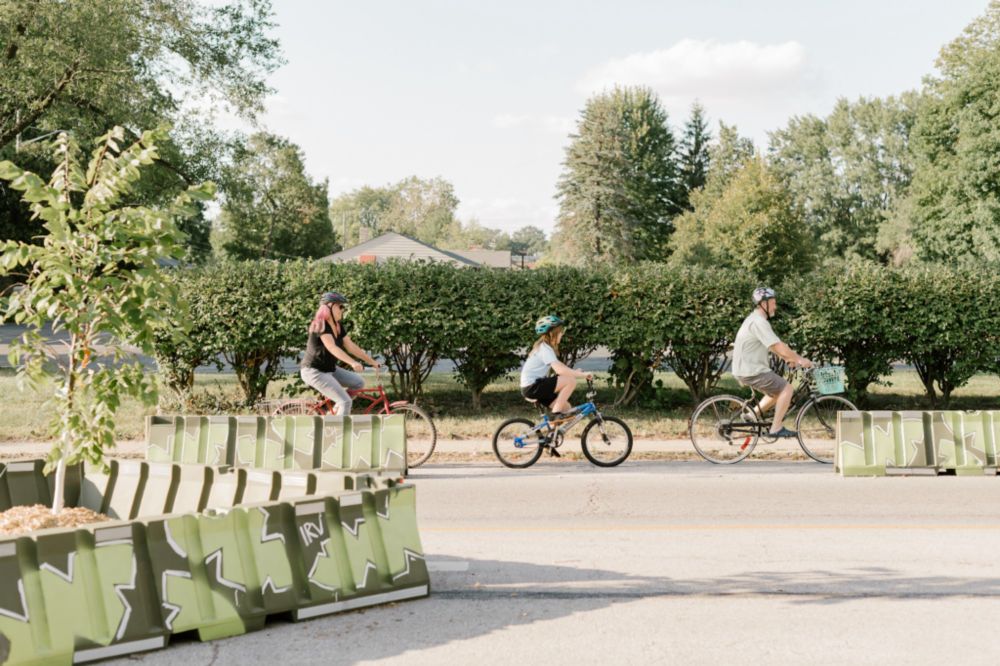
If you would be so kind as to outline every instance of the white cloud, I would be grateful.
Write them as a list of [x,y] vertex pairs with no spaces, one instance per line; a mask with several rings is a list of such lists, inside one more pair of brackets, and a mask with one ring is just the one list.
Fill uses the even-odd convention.
[[685,39],[669,48],[646,53],[635,53],[622,58],[615,58],[592,69],[585,75],[580,85],[582,92],[591,92],[618,84],[635,85],[648,85],[664,95],[747,94],[767,94],[800,86],[807,72],[806,51],[802,45],[794,41],[778,44],[759,44],[747,41],[726,43]]
[[590,94],[619,85],[645,85],[657,92],[675,125],[681,122],[696,99],[703,104],[711,117],[737,124],[742,131],[762,143],[774,117],[787,117],[811,107],[821,92],[821,77],[809,61],[805,47],[795,40],[771,45],[747,41],[725,42],[685,39],[668,48],[611,59],[587,71],[577,84],[580,92]]

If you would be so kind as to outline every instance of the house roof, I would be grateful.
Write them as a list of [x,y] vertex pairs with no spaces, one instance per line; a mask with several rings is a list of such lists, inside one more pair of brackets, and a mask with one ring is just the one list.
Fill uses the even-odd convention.
[[[339,262],[358,261],[366,255],[378,258],[396,258],[414,260],[425,259],[435,261],[444,261],[463,266],[495,265],[485,260],[478,260],[470,256],[465,256],[468,252],[459,253],[440,249],[418,240],[397,232],[388,232],[373,239],[320,259],[320,261]],[[504,267],[509,267],[509,258]]]
[[508,250],[496,250],[474,249],[472,250],[452,250],[451,253],[464,257],[475,262],[479,265],[498,268],[511,268],[511,252]]

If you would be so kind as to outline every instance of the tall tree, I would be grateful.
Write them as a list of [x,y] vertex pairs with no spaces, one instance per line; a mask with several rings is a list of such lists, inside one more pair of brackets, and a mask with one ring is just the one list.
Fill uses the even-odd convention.
[[433,245],[446,245],[460,233],[461,227],[455,215],[459,202],[450,183],[442,178],[422,179],[414,175],[397,183],[383,187],[363,187],[338,197],[331,203],[330,214],[338,233],[346,231],[347,237],[344,246],[349,247],[360,240],[360,230],[363,226],[369,230],[372,236],[391,231],[404,234]]
[[718,198],[727,187],[732,178],[743,170],[747,163],[756,156],[756,149],[751,139],[740,135],[738,128],[734,125],[728,125],[720,121],[718,139],[710,145],[709,150],[710,169],[707,173],[705,185],[706,195],[712,199]]
[[677,168],[674,160],[675,140],[657,96],[650,89],[641,87],[617,87],[612,91],[594,96],[587,102],[567,150],[563,173],[556,188],[560,206],[557,241],[566,260],[577,263],[631,261],[642,259],[660,259],[665,255],[667,242],[673,230],[672,219],[681,211]]
[[[33,141],[57,130],[69,130],[80,145],[89,146],[111,126],[123,126],[127,139],[139,139],[129,128],[174,125],[171,138],[160,146],[158,159],[131,195],[136,203],[165,204],[191,184],[207,179],[219,180],[219,168],[231,141],[211,126],[209,109],[221,102],[245,118],[255,117],[268,90],[265,77],[282,62],[277,42],[266,34],[272,26],[270,0],[233,0],[208,6],[189,0],[94,0],[67,2],[63,0],[0,0],[0,159],[13,159],[31,169],[47,173],[56,167],[43,143]],[[0,190],[0,237],[29,241],[45,231],[13,194]],[[184,223],[195,252],[207,251],[207,223],[203,214]]]
[[691,210],[690,197],[692,192],[704,186],[709,168],[711,135],[704,109],[699,103],[695,102],[692,107],[690,116],[685,124],[678,152],[678,160],[680,183],[679,194],[681,207],[686,210]]
[[460,224],[454,235],[443,244],[444,248],[457,250],[468,249],[511,250],[511,239],[509,234],[501,230],[484,226],[474,219],[466,223]]
[[1000,260],[1000,132],[997,125],[997,99],[1000,94],[1000,1],[991,0],[984,15],[972,22],[959,37],[943,48],[937,61],[938,75],[925,80],[925,99],[919,110],[912,141],[916,164],[907,202],[900,206],[900,226],[909,232],[914,250],[919,259],[965,264]]
[[514,254],[523,256],[532,255],[540,255],[547,251],[548,243],[544,231],[537,227],[531,225],[520,228],[511,234],[511,250]]
[[775,284],[790,275],[807,271],[813,264],[813,244],[793,206],[789,192],[760,157],[752,157],[737,171],[721,168],[714,162],[705,188],[695,192],[692,198],[694,210],[679,217],[676,231],[672,240],[673,252],[671,262],[677,266],[690,265],[716,266],[747,269],[759,279]]
[[792,118],[787,127],[770,134],[769,163],[789,189],[800,214],[817,240],[818,249],[825,258],[851,258],[880,259],[890,249],[878,241],[885,225],[908,188],[913,173],[909,139],[920,97],[912,92],[898,97],[861,99],[852,102],[840,98],[829,116],[823,119],[810,115]]
[[240,259],[255,259],[318,258],[338,250],[328,211],[327,182],[313,183],[305,172],[301,149],[285,139],[264,132],[251,136],[246,147],[238,153],[226,174],[226,192],[219,220],[219,245],[228,257]]

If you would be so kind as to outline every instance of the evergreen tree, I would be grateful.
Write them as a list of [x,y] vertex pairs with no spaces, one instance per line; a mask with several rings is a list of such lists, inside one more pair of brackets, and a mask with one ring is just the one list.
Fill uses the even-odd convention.
[[663,258],[673,227],[672,220],[680,212],[679,179],[674,159],[675,139],[667,123],[667,116],[655,94],[649,88],[625,87],[597,95],[587,102],[566,153],[565,168],[557,188],[560,210],[553,242],[559,244],[560,259],[575,263],[632,261]]
[[680,198],[679,204],[683,209],[691,210],[690,197],[692,192],[704,186],[710,163],[709,147],[711,140],[711,134],[708,128],[708,123],[703,107],[696,101],[692,107],[691,114],[685,126],[678,153],[680,184],[679,192]]

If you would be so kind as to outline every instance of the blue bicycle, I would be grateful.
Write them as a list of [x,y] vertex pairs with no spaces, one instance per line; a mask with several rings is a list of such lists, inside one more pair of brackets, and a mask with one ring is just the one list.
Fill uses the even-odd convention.
[[602,415],[593,401],[596,394],[592,380],[588,380],[587,402],[576,407],[559,419],[554,419],[537,401],[527,400],[537,406],[542,415],[542,421],[537,424],[526,418],[514,418],[504,421],[498,428],[493,437],[493,449],[499,461],[509,468],[526,468],[535,463],[547,448],[552,456],[560,457],[558,449],[562,444],[566,433],[585,418],[591,418],[581,435],[581,447],[586,458],[595,465],[603,467],[613,467],[625,461],[630,454],[633,443],[632,433],[624,421],[616,417]]

